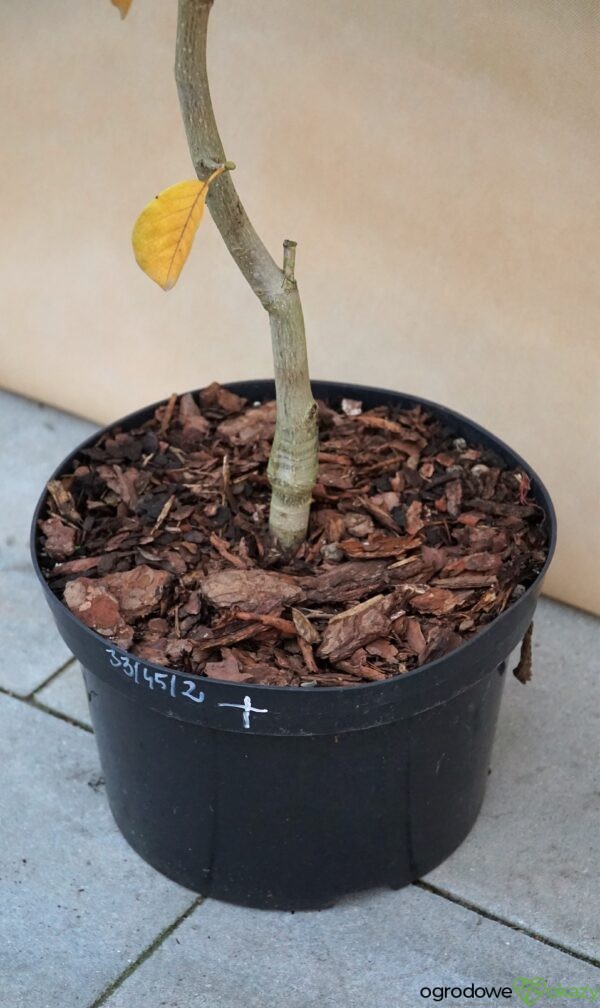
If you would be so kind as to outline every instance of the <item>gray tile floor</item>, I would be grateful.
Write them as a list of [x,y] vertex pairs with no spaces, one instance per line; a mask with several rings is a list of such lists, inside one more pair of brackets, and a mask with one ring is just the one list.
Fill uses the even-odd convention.
[[492,991],[473,999],[467,985],[509,988],[516,977],[537,977],[566,990],[541,994],[540,1005],[564,1000],[568,988],[600,990],[599,763],[600,622],[549,600],[542,601],[536,623],[534,680],[528,687],[507,682],[486,802],[477,825],[461,849],[423,881],[398,892],[377,891],[344,900],[330,911],[293,914],[253,911],[199,899],[148,868],[121,839],[108,810],[79,670],[56,635],[29,567],[27,548],[28,523],[36,498],[55,463],[93,428],[88,423],[6,393],[0,393],[0,427],[4,481],[0,486],[0,610],[5,655],[0,671],[0,1008],[238,1008],[391,1008],[439,1002],[439,991],[422,997],[422,988],[467,987],[465,996],[447,992],[440,1003],[452,1006],[506,1004],[508,999]]

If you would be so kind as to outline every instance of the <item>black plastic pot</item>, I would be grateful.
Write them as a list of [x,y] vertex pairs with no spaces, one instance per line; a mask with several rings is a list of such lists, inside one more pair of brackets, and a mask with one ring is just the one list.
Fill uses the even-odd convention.
[[[432,870],[460,844],[474,824],[482,803],[504,679],[504,660],[522,638],[532,618],[543,577],[554,551],[556,524],[552,503],[542,483],[518,455],[482,428],[454,412],[419,398],[362,386],[314,382],[315,396],[337,402],[344,396],[362,400],[367,408],[387,402],[409,407],[420,403],[462,435],[485,445],[529,474],[535,498],[547,515],[550,545],[544,571],[514,604],[474,638],[445,657],[384,683],[322,689],[251,686],[200,678],[139,661],[80,623],[50,590],[42,576],[36,555],[37,523],[46,494],[37,506],[31,535],[34,565],[62,638],[82,664],[110,806],[120,830],[134,849],[159,871],[192,890],[220,899],[260,908],[301,909],[328,907],[344,894],[381,885],[400,887]],[[273,382],[252,381],[227,386],[254,401],[274,397]],[[126,430],[148,420],[157,404],[119,421]],[[83,444],[54,473],[66,472]]]

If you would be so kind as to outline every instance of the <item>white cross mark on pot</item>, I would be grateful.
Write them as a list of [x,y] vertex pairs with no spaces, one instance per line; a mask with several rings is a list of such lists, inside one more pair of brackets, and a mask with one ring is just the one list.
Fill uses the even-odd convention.
[[245,695],[243,704],[223,703],[218,704],[219,707],[229,707],[241,709],[243,713],[243,720],[244,728],[249,729],[250,727],[250,713],[268,713],[268,709],[263,709],[253,708],[251,698]]

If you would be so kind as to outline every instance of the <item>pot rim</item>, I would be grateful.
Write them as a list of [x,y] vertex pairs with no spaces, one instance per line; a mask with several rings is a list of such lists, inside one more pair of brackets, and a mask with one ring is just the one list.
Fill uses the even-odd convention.
[[[557,518],[548,490],[533,468],[515,451],[501,439],[473,420],[450,408],[417,395],[352,383],[315,379],[310,382],[316,398],[348,397],[365,398],[365,393],[382,398],[402,399],[410,406],[421,405],[435,414],[446,416],[452,425],[465,426],[484,442],[488,443],[514,466],[523,469],[530,478],[533,493],[545,512],[548,526],[548,546],[546,559],[538,575],[521,596],[476,634],[447,654],[412,670],[382,680],[350,685],[307,688],[231,682],[185,672],[185,677],[198,682],[227,688],[228,692],[246,693],[279,694],[290,696],[326,695],[333,699],[336,695],[363,696],[368,692],[375,694],[387,687],[415,681],[424,674],[432,679],[432,687],[437,678],[432,674],[441,671],[451,657],[455,663],[476,644],[482,645],[494,634],[502,636],[500,631],[519,609],[525,611],[534,606],[542,582],[554,555],[557,537]],[[63,611],[65,619],[81,632],[88,634],[103,648],[111,645],[130,659],[153,671],[184,674],[179,670],[140,659],[82,623],[52,591],[41,570],[37,549],[39,533],[38,524],[48,493],[46,485],[36,505],[30,530],[30,549],[34,570],[51,608],[57,603]],[[151,414],[159,406],[167,402],[166,398],[134,411],[94,432],[77,445],[56,467],[47,482],[61,475],[79,452],[93,444],[99,437],[117,428],[127,429]],[[223,383],[224,388],[251,398],[248,387],[253,388],[257,398],[275,397],[273,379],[249,379],[241,381]]]

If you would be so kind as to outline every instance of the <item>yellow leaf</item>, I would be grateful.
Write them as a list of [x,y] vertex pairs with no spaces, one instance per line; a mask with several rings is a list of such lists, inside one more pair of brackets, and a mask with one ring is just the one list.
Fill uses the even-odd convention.
[[135,223],[132,236],[132,242],[136,260],[141,269],[165,290],[171,289],[177,281],[190,250],[203,213],[208,187],[207,182],[195,180],[178,183],[162,191],[142,212]]
[[112,4],[119,9],[122,19],[125,18],[131,6],[132,0],[111,0]]

